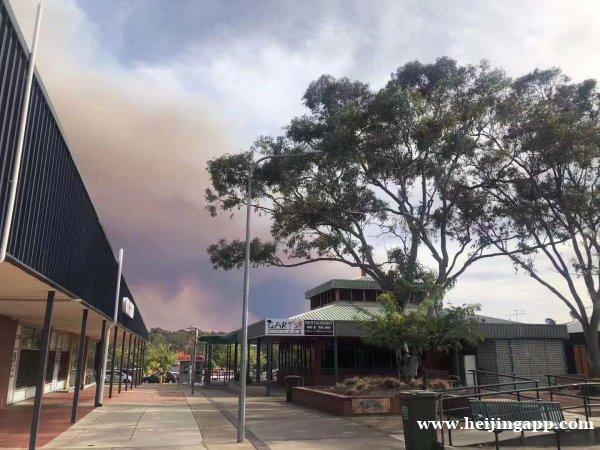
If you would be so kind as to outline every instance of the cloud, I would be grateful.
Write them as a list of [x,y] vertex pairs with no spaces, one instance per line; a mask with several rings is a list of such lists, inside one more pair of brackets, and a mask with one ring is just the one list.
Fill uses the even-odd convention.
[[[301,97],[308,83],[323,73],[357,78],[379,87],[396,67],[412,59],[430,61],[444,54],[472,64],[486,58],[515,77],[537,67],[560,66],[575,78],[600,77],[600,62],[592,57],[600,40],[600,7],[597,2],[529,1],[485,2],[455,1],[450,9],[436,1],[326,2],[263,1],[251,6],[243,1],[205,3],[149,1],[50,0],[45,3],[38,66],[94,203],[115,248],[126,247],[125,272],[148,324],[180,328],[193,323],[221,328],[234,327],[240,304],[242,273],[213,272],[204,249],[221,236],[242,236],[244,221],[209,217],[203,207],[203,192],[208,184],[204,163],[214,156],[247,148],[258,135],[277,133],[291,117],[302,112]],[[485,313],[506,317],[513,304],[525,307],[537,321],[544,314],[567,318],[566,309],[526,276],[514,276],[508,262],[495,258],[472,268],[463,276],[449,297],[458,304],[462,299],[483,303]],[[337,265],[323,264],[291,270],[261,269],[252,271],[251,310],[256,317],[292,315],[308,308],[302,292],[330,277],[357,276],[354,270]],[[14,0],[12,4],[27,39],[32,33],[36,0]],[[263,233],[267,225],[257,220],[255,233]]]

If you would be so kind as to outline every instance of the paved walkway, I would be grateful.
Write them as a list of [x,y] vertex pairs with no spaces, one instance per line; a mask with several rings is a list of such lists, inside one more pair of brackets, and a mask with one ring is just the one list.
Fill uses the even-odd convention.
[[[29,443],[30,431],[33,409],[33,398],[0,409],[0,448],[27,448]],[[41,419],[38,435],[38,446],[43,446],[66,430],[71,426],[70,420],[72,404],[73,393],[61,392],[55,392],[43,395]],[[93,408],[95,392],[95,386],[80,392],[80,399],[78,411],[78,419],[85,417]]]
[[[283,397],[247,397],[247,438],[255,448],[276,450],[285,449],[403,449],[401,416],[341,418],[310,409],[287,403]],[[186,387],[187,398],[208,447],[223,448],[230,446],[235,442],[237,417],[237,397],[223,390],[217,389],[197,389],[193,398],[189,391]]]
[[203,449],[203,438],[193,415],[179,385],[144,385],[134,390],[126,392],[92,412],[43,448],[128,448]]
[[[247,403],[247,441],[243,444],[236,444],[237,396],[220,389],[209,389],[197,388],[193,397],[189,388],[176,385],[145,385],[135,390],[124,393],[91,412],[76,424],[48,443],[44,448],[87,449],[91,448],[188,449],[259,449],[263,450],[314,449],[404,449],[404,443],[401,416],[387,416],[337,417],[285,402],[283,396],[265,397],[249,397]],[[461,445],[463,449],[479,447],[480,443],[490,436],[480,432],[463,432],[455,434],[455,445]],[[571,442],[577,446],[566,445],[562,448],[593,448],[583,442],[577,444]],[[537,442],[541,446],[553,446],[553,436],[547,436],[548,442]],[[525,449],[521,442],[511,444]],[[510,444],[504,441],[503,446]]]

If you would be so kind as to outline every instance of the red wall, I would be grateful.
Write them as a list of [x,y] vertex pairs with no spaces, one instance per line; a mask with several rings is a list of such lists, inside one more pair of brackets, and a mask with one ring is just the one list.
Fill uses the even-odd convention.
[[5,316],[0,315],[0,408],[5,406],[7,398],[10,373],[16,333],[18,322]]

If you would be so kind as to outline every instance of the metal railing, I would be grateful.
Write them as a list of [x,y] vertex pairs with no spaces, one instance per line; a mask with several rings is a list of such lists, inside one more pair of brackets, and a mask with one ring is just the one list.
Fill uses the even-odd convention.
[[[484,397],[492,397],[500,395],[516,395],[519,402],[525,397],[528,401],[537,401],[540,397],[540,392],[549,392],[551,400],[556,396],[560,396],[581,399],[583,404],[570,406],[562,407],[563,410],[573,410],[582,408],[587,422],[591,414],[591,408],[600,406],[600,403],[591,403],[589,394],[589,388],[593,386],[600,390],[600,382],[590,382],[556,385],[541,387],[527,387],[519,389],[501,390],[493,390],[493,388],[507,385],[532,383],[532,380],[522,380],[505,383],[497,383],[486,385],[474,386],[463,388],[454,388],[438,393],[439,416],[441,420],[450,420],[451,413],[458,411],[470,410],[470,406],[461,406],[453,408],[444,407],[445,402],[447,407],[449,400],[458,401],[462,399],[468,400],[476,398],[480,400]],[[471,394],[457,395],[452,393],[476,388],[478,391]],[[562,392],[556,392],[562,389],[575,390],[582,393],[580,395],[566,394]],[[452,446],[452,429],[448,427],[448,443]],[[535,398],[525,396],[523,392],[536,392]],[[445,440],[443,427],[441,430],[441,440],[443,445]],[[491,392],[481,392],[481,389],[491,390]]]

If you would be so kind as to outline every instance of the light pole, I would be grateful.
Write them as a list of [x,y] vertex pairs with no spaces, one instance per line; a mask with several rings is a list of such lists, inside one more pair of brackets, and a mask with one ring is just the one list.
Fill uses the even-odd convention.
[[194,394],[195,381],[196,365],[196,348],[198,337],[198,328],[194,326],[189,326],[188,330],[194,330],[194,337],[193,352],[191,364],[190,375],[191,393],[193,397]]
[[238,423],[237,442],[242,443],[245,438],[246,383],[247,371],[248,349],[248,310],[249,288],[250,246],[251,205],[252,197],[252,177],[254,169],[262,162],[269,159],[282,158],[287,158],[310,155],[321,154],[324,152],[318,151],[310,151],[302,153],[278,155],[269,155],[261,158],[254,162],[251,162],[248,171],[246,201],[247,205],[246,218],[246,231],[245,252],[242,319],[242,350],[240,362],[239,396],[238,405]]

